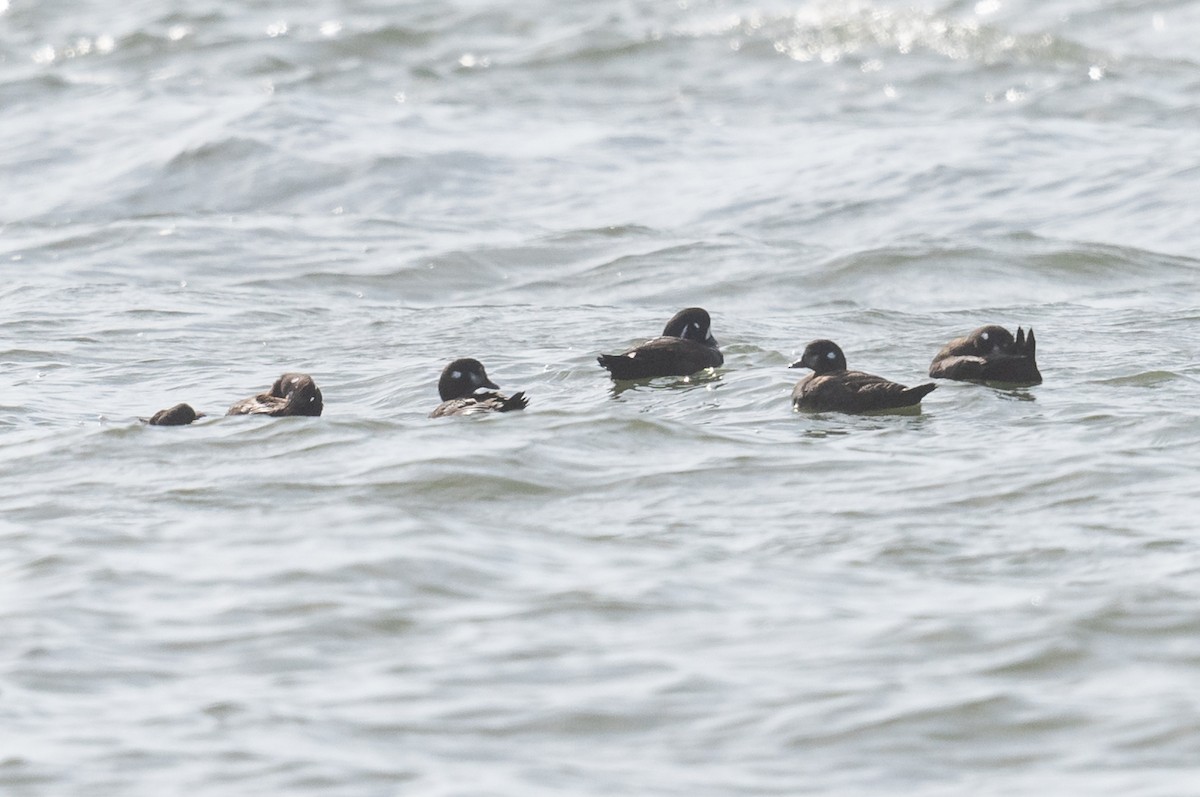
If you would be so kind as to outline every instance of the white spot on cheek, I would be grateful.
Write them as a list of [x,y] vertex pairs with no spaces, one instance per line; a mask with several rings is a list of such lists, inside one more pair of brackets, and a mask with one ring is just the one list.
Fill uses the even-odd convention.
[[836,355],[835,353],[831,351],[826,354],[826,358],[830,360],[832,360],[836,359]]
[[459,379],[462,377],[462,373],[457,370],[451,372],[450,377],[453,379]]
[[985,332],[984,332],[982,333],[981,334],[981,339],[985,341],[989,340],[989,333]]

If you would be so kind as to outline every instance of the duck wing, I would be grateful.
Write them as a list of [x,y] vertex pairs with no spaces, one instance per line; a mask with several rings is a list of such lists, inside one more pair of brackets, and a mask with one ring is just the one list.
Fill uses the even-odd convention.
[[1034,357],[1024,354],[995,353],[984,357],[975,355],[955,356],[933,361],[929,373],[930,377],[964,381],[988,381],[1033,384],[1040,384],[1042,379]]
[[793,403],[796,408],[820,411],[864,412],[913,406],[936,387],[932,382],[911,388],[875,375],[853,371],[843,371],[837,373],[821,375],[811,375],[800,381],[793,390]]
[[274,416],[283,414],[287,406],[287,399],[280,397],[274,396],[268,391],[255,396],[240,400],[230,407],[225,415],[241,415],[264,414]]
[[929,371],[929,376],[933,378],[942,378],[954,380],[982,380],[986,378],[984,374],[988,363],[986,358],[975,355],[947,355],[945,348],[932,362]]
[[493,412],[506,412],[524,410],[528,404],[528,400],[523,391],[515,393],[510,398],[499,393],[486,393],[474,397],[453,399],[444,402],[431,412],[430,418],[477,414]]

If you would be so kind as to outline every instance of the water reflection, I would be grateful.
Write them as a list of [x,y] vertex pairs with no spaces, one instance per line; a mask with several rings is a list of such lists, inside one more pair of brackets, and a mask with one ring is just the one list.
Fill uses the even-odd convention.
[[713,369],[708,369],[686,377],[658,377],[636,380],[614,380],[610,388],[610,394],[612,398],[618,398],[627,391],[637,391],[642,389],[651,388],[655,390],[682,390],[704,387],[710,390],[714,390],[722,384],[723,373],[718,372]]

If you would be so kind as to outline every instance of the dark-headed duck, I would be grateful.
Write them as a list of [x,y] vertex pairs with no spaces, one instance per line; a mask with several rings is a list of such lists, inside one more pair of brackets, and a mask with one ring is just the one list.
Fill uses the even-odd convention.
[[444,368],[439,381],[438,388],[442,403],[430,413],[431,418],[459,415],[467,415],[490,412],[505,412],[523,410],[529,403],[523,391],[507,397],[498,392],[499,387],[489,379],[483,366],[477,359],[465,358],[453,361]]
[[790,368],[810,368],[814,372],[799,381],[791,394],[794,409],[856,413],[903,408],[918,405],[922,398],[937,387],[932,382],[911,388],[868,373],[848,370],[845,356],[837,344],[829,340],[818,339],[807,345],[800,360],[792,364]]
[[229,408],[226,415],[265,414],[273,417],[288,416],[321,416],[323,409],[323,398],[321,392],[309,374],[285,373],[275,381],[270,390],[252,397],[239,401]]
[[930,377],[966,381],[989,381],[1029,385],[1041,384],[1042,378],[1036,363],[1036,341],[1032,327],[1027,334],[1020,326],[1015,337],[1006,329],[996,324],[977,328],[967,336],[954,339],[941,349],[932,361],[929,372]]
[[682,310],[673,316],[665,327],[662,335],[618,355],[601,354],[598,358],[600,365],[609,371],[613,379],[622,380],[642,379],[666,376],[686,376],[708,368],[716,368],[723,364],[723,357],[711,332],[711,321],[708,311],[694,307]]
[[169,426],[187,425],[200,418],[206,416],[202,413],[197,413],[188,403],[181,403],[172,407],[158,411],[148,419],[142,419],[150,425]]

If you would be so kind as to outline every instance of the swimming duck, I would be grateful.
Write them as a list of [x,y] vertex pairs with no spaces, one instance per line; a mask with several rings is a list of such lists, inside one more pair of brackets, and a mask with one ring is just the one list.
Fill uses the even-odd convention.
[[711,320],[708,312],[701,308],[694,307],[682,310],[675,314],[665,326],[662,336],[650,340],[619,355],[600,354],[598,363],[609,371],[613,379],[621,380],[642,379],[664,376],[686,376],[708,368],[720,367],[723,363],[723,357],[711,332]]
[[932,361],[929,372],[930,377],[967,381],[990,381],[1031,385],[1041,384],[1042,378],[1036,363],[1036,341],[1032,327],[1027,334],[1020,326],[1015,338],[1006,328],[996,325],[987,325],[974,330],[967,336],[954,339],[941,349]]
[[490,381],[482,364],[477,360],[469,358],[454,360],[443,369],[438,386],[439,393],[442,403],[430,413],[431,418],[492,412],[505,412],[523,410],[529,403],[522,390],[507,398],[502,393],[482,391],[486,388],[496,392],[500,387]]
[[799,381],[793,390],[792,401],[795,409],[856,413],[916,406],[925,395],[935,389],[936,385],[932,383],[908,387],[871,374],[848,370],[845,356],[837,344],[829,340],[819,339],[811,342],[807,345],[800,360],[792,364],[790,368],[810,368],[814,372]]
[[170,426],[189,425],[198,418],[205,417],[204,413],[197,413],[188,403],[181,403],[169,408],[158,411],[148,419],[141,419],[149,425]]
[[226,415],[266,414],[273,417],[288,416],[321,416],[323,409],[323,398],[321,392],[310,375],[297,373],[285,373],[276,380],[269,391],[237,402],[229,408]]

